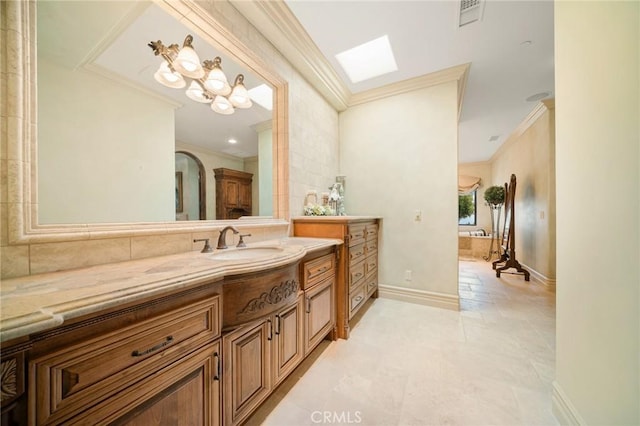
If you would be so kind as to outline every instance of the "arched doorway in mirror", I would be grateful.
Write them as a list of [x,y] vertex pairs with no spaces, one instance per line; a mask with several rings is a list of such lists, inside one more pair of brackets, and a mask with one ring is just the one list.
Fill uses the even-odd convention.
[[176,188],[176,220],[206,220],[206,179],[204,166],[200,160],[194,155],[185,151],[175,151],[175,158]]

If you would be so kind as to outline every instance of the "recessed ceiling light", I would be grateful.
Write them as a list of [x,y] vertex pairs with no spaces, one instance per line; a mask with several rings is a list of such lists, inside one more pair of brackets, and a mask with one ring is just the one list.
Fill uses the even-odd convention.
[[236,144],[237,142],[237,140],[232,138],[228,140],[228,143],[232,144]]
[[532,41],[530,40],[526,40],[520,43],[521,45],[527,47],[525,46],[530,46],[532,43]]
[[494,135],[489,138],[489,142],[494,142],[498,140],[500,136],[501,135]]
[[532,95],[527,98],[526,99],[527,102],[534,102],[539,101],[551,95],[551,93],[547,91],[538,93]]
[[273,91],[270,87],[265,84],[262,84],[249,90],[248,90],[250,98],[256,103],[270,111],[273,109]]
[[351,81],[355,83],[395,71],[397,71],[397,65],[390,45],[388,35],[377,38],[336,55],[336,58]]

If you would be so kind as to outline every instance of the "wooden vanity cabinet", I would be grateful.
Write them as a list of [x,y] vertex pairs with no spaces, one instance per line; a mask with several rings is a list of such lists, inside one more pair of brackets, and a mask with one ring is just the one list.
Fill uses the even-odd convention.
[[238,328],[223,337],[224,353],[224,424],[229,425],[236,425],[242,422],[268,397],[271,392],[304,358],[303,337],[303,298],[300,293],[295,302],[269,317]]
[[340,238],[344,240],[337,266],[335,286],[337,329],[337,337],[348,339],[350,328],[349,322],[370,297],[377,297],[378,285],[377,277],[378,261],[378,237],[379,219],[356,217],[319,217],[307,216],[293,219],[294,236],[309,237]]
[[[147,425],[152,418],[161,424],[182,425],[219,425],[221,416],[221,379],[219,371],[221,367],[221,302],[217,285],[212,284],[102,311],[67,323],[62,326],[28,336],[28,350],[22,353],[26,361],[26,404],[17,424],[57,425],[88,424],[116,424]],[[9,342],[3,348],[11,349],[13,345]]]
[[253,174],[241,171],[224,168],[216,168],[214,172],[216,183],[216,219],[220,220],[225,219],[236,219],[242,216],[252,216],[252,180]]

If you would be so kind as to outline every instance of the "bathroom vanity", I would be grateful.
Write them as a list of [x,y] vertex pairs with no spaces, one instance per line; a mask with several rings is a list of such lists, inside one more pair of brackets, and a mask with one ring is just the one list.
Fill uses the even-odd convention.
[[354,316],[365,304],[368,299],[378,295],[378,237],[380,222],[380,218],[367,216],[304,216],[293,219],[294,236],[306,237],[337,238],[345,241],[341,248],[343,252],[337,265],[336,286],[337,331],[339,338],[348,339],[350,328],[350,321]]
[[340,240],[301,238],[287,238],[211,253],[194,252],[19,278],[2,281],[2,304],[0,336],[2,340],[2,424],[108,424],[235,425],[243,422],[325,337],[335,338],[335,276]]

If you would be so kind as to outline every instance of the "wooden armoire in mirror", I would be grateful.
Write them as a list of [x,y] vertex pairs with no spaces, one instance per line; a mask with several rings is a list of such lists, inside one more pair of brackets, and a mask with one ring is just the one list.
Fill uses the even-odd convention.
[[246,172],[224,168],[218,168],[214,170],[216,185],[216,219],[220,220],[225,219],[236,219],[242,216],[252,216],[252,184],[253,174]]

